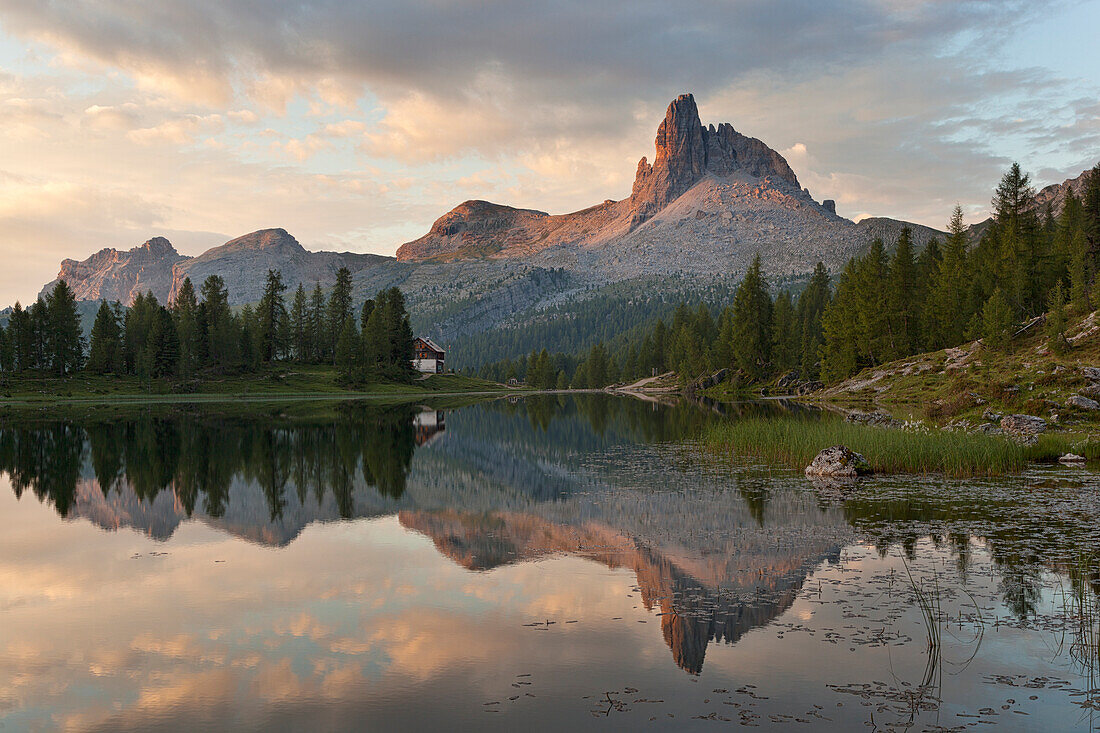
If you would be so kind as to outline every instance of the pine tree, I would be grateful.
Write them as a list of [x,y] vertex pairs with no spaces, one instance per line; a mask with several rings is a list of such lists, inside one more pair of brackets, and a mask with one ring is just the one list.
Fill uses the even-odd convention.
[[14,369],[14,354],[12,341],[9,330],[0,327],[0,371],[11,373]]
[[186,378],[191,377],[200,367],[201,348],[200,343],[201,338],[199,318],[199,308],[193,284],[189,277],[185,277],[173,303],[172,312],[179,343],[179,373]]
[[289,315],[290,342],[294,357],[298,362],[309,362],[312,358],[312,335],[308,302],[304,287],[300,282],[295,292]]
[[1063,354],[1068,346],[1065,335],[1066,326],[1065,309],[1065,294],[1061,282],[1059,280],[1048,296],[1048,311],[1045,326],[1045,333],[1050,351],[1054,354],[1059,355]]
[[148,348],[151,334],[157,311],[160,307],[152,293],[148,292],[137,294],[124,319],[124,334],[123,338],[125,367],[127,372],[143,378],[152,377],[152,365],[149,359],[151,354]]
[[856,304],[855,294],[858,262],[854,259],[849,261],[838,279],[835,294],[823,313],[821,321],[822,329],[821,360],[820,377],[829,382],[840,381],[855,373],[858,367],[857,325],[855,316]]
[[1018,163],[1014,163],[1001,179],[992,201],[994,212],[994,226],[992,230],[997,246],[996,262],[994,268],[995,279],[1015,315],[1032,312],[1041,307],[1041,301],[1037,301],[1038,291],[1037,283],[1040,273],[1037,264],[1037,255],[1040,244],[1038,235],[1039,223],[1035,214],[1034,191],[1028,174],[1023,173]]
[[145,360],[148,365],[149,376],[157,378],[174,376],[178,367],[180,359],[180,352],[179,341],[172,315],[166,308],[156,306],[151,322],[146,345],[146,355]]
[[1078,228],[1073,235],[1071,250],[1071,256],[1068,269],[1070,281],[1070,301],[1075,311],[1081,313],[1090,311],[1089,283],[1090,275],[1088,263],[1087,241],[1082,228]]
[[854,309],[858,355],[864,364],[880,364],[887,360],[895,351],[894,345],[896,340],[887,299],[887,287],[888,263],[884,245],[881,239],[875,239],[864,256],[856,262],[853,281]]
[[911,230],[907,226],[902,228],[888,269],[887,286],[887,302],[891,339],[883,360],[892,360],[915,352],[920,345],[919,330],[920,316],[916,282],[917,276],[911,240]]
[[121,357],[122,349],[120,324],[116,312],[107,301],[102,301],[92,328],[88,359],[85,366],[88,371],[96,374],[119,373],[123,370]]
[[829,274],[823,263],[818,262],[807,286],[798,299],[797,312],[797,330],[800,336],[800,369],[803,379],[817,380],[820,375],[821,350],[824,340],[822,325],[822,317],[830,301]]
[[316,363],[327,361],[332,354],[331,345],[337,336],[328,334],[327,307],[323,291],[319,283],[316,283],[311,295],[309,309],[313,350],[312,360]]
[[28,314],[30,326],[30,339],[32,360],[34,369],[47,369],[50,365],[49,331],[50,325],[49,311],[44,299],[40,297],[28,310]]
[[756,255],[735,294],[732,308],[733,352],[735,366],[754,379],[763,378],[767,373],[771,355],[771,329],[772,303],[767,291],[767,284],[761,270],[760,256]]
[[266,362],[274,361],[285,352],[287,321],[287,314],[283,294],[287,289],[278,270],[269,270],[267,276],[262,296],[257,309],[258,352],[261,361]]
[[1014,322],[1011,306],[1001,289],[997,288],[983,307],[981,316],[982,328],[982,341],[985,346],[994,350],[1005,350],[1009,347],[1011,336],[1011,329]]
[[800,340],[796,331],[796,317],[791,297],[789,291],[783,290],[778,294],[774,303],[773,318],[772,358],[775,372],[781,374],[797,366],[799,344]]
[[50,367],[60,377],[79,369],[83,362],[84,350],[84,338],[74,295],[65,280],[59,280],[46,299],[46,316]]
[[236,368],[241,364],[241,338],[239,325],[234,317],[228,302],[228,292],[222,278],[216,275],[211,275],[204,282],[200,290],[206,332],[205,337],[208,366],[217,371],[224,371]]
[[386,306],[387,329],[389,344],[388,356],[392,378],[401,381],[410,381],[414,374],[412,363],[414,337],[403,293],[396,287],[392,287],[387,291]]
[[933,275],[928,297],[928,327],[927,331],[928,347],[937,349],[961,343],[965,335],[965,328],[968,320],[967,295],[967,239],[961,207],[957,203],[950,221],[942,260]]
[[335,357],[338,374],[341,380],[347,383],[355,383],[362,379],[360,343],[360,337],[355,325],[355,321],[349,317],[344,320],[335,349]]
[[33,356],[33,336],[29,313],[17,301],[13,307],[13,311],[9,319],[9,326],[8,330],[13,356],[13,370],[19,372],[35,368]]
[[362,305],[360,313],[360,329],[365,330],[371,314],[373,313],[375,306],[375,299],[367,299]]
[[337,273],[337,277],[328,301],[326,322],[327,326],[327,331],[332,339],[332,348],[335,349],[335,341],[342,334],[344,322],[352,318],[352,283],[350,269],[341,266]]

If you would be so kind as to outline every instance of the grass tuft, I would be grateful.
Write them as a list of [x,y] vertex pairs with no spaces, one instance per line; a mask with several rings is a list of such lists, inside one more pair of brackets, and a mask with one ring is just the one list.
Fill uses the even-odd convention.
[[821,450],[833,445],[844,445],[863,455],[876,473],[943,474],[956,477],[998,476],[1022,470],[1034,454],[1046,456],[1055,447],[1048,439],[1029,449],[998,436],[937,431],[906,431],[853,424],[834,417],[813,418],[761,417],[743,419],[714,426],[704,436],[704,443],[715,452],[728,451],[799,469],[806,467]]

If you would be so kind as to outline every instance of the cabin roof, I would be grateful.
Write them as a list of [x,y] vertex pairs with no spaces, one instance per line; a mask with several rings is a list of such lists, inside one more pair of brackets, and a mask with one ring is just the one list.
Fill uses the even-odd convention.
[[436,344],[430,339],[426,337],[416,337],[432,350],[442,354],[446,352],[443,349]]

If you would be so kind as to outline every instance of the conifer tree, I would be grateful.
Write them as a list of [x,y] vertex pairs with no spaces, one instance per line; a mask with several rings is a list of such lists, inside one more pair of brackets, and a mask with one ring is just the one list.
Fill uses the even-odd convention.
[[883,360],[892,360],[915,352],[920,345],[919,330],[920,316],[916,282],[917,276],[911,238],[911,230],[907,226],[902,228],[888,269],[887,288],[887,306],[889,311],[891,342]]
[[8,335],[13,355],[13,370],[20,372],[35,368],[33,356],[33,337],[29,314],[17,300],[13,307],[13,311],[9,319]]
[[800,334],[800,366],[803,379],[818,379],[820,375],[821,348],[824,342],[822,326],[822,318],[830,299],[829,274],[823,263],[818,262],[807,286],[799,297],[797,308],[798,330]]
[[344,266],[338,270],[335,284],[329,298],[327,309],[327,331],[331,336],[333,349],[335,349],[335,341],[342,334],[344,322],[352,318],[352,282],[350,270]]
[[967,321],[967,241],[961,206],[956,204],[950,220],[942,259],[933,275],[928,297],[928,347],[937,349],[962,343]]
[[85,366],[88,371],[96,374],[121,373],[123,365],[122,360],[121,328],[116,312],[107,301],[102,301],[92,328],[88,359]]
[[1058,281],[1049,294],[1047,305],[1048,309],[1045,327],[1045,333],[1050,351],[1057,355],[1063,354],[1068,346],[1065,335],[1066,324],[1065,311],[1065,296],[1061,281]]
[[179,344],[179,373],[186,378],[191,377],[201,366],[202,351],[200,344],[201,338],[198,302],[192,282],[189,277],[185,277],[173,303],[172,312]]
[[269,270],[266,279],[263,294],[258,306],[257,317],[258,348],[260,360],[264,362],[272,362],[285,352],[287,321],[287,313],[283,294],[287,289],[278,270]]
[[167,309],[158,305],[152,313],[151,322],[145,347],[146,353],[145,361],[148,366],[148,375],[157,378],[174,376],[178,367],[180,358],[179,340],[172,315]]
[[982,328],[982,341],[985,346],[994,350],[1007,350],[1011,337],[1011,330],[1014,320],[1011,306],[1001,289],[997,288],[983,307],[981,316]]
[[855,318],[856,302],[855,294],[857,275],[857,261],[853,259],[849,261],[838,279],[835,294],[824,312],[821,320],[823,337],[821,348],[821,377],[828,382],[839,381],[855,373],[858,365],[857,326]]
[[765,376],[771,356],[771,329],[772,303],[767,291],[767,284],[762,273],[760,258],[758,254],[754,259],[735,294],[732,307],[733,353],[735,366],[755,380]]
[[7,372],[12,372],[14,368],[14,355],[11,338],[8,330],[0,326],[0,371]]
[[224,371],[233,369],[240,365],[241,345],[240,328],[235,319],[228,303],[228,292],[224,282],[219,275],[211,275],[204,282],[200,290],[206,330],[206,349],[209,367],[217,371]]
[[781,374],[795,367],[798,360],[798,349],[800,340],[796,331],[796,316],[789,291],[783,290],[777,295],[773,310],[772,345],[771,343],[774,373]]
[[30,326],[31,347],[34,369],[49,369],[49,311],[43,298],[39,297],[36,301],[28,310]]
[[294,296],[288,319],[290,345],[295,359],[301,362],[306,362],[312,360],[311,328],[308,302],[303,284],[299,283]]
[[328,360],[331,354],[330,346],[335,338],[328,333],[327,307],[323,291],[319,283],[316,283],[311,295],[309,308],[313,348],[312,361],[321,362]]
[[65,280],[59,280],[46,299],[46,324],[50,366],[58,376],[64,376],[79,368],[83,364],[84,348],[84,338],[74,295]]
[[1089,275],[1087,241],[1082,227],[1078,227],[1073,233],[1069,266],[1070,290],[1070,301],[1075,312],[1082,313],[1087,312],[1090,308]]
[[356,328],[355,321],[349,317],[344,320],[335,350],[336,365],[340,379],[345,382],[355,383],[363,378],[360,347],[361,343],[359,334]]

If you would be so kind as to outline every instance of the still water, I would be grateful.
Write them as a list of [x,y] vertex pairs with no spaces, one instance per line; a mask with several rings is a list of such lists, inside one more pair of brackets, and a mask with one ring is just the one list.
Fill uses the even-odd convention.
[[590,396],[497,400],[465,406],[267,405],[244,417],[198,408],[73,419],[5,418],[0,424],[0,730],[707,730],[716,725],[815,730],[1087,730],[1100,726],[1100,616],[1095,589],[1100,587],[1100,476],[1088,468],[1043,467],[999,482],[894,477],[864,480],[854,492],[814,485],[797,473],[705,454],[694,441],[710,420],[736,419],[739,410],[794,410],[791,406],[715,408]]

